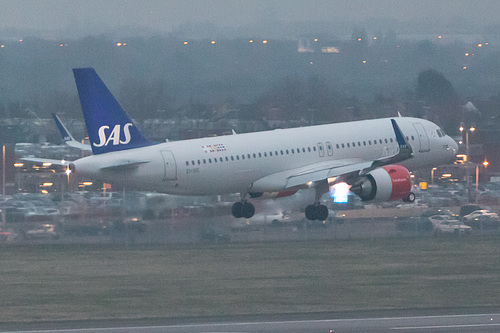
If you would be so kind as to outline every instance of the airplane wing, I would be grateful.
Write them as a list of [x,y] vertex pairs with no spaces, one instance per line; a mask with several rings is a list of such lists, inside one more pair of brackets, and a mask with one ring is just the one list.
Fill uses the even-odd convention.
[[46,164],[62,166],[68,166],[72,161],[59,160],[53,159],[38,158],[32,157],[23,157],[25,158],[20,158],[20,160],[36,164]]
[[99,169],[104,170],[105,170],[113,172],[118,172],[134,168],[141,164],[149,163],[151,161],[147,160],[122,160],[118,161],[115,161],[111,164],[103,166]]
[[258,180],[253,183],[250,189],[251,192],[256,192],[265,191],[269,188],[283,190],[303,186],[309,183],[313,183],[327,180],[328,178],[339,177],[339,181],[343,181],[347,179],[361,176],[377,168],[382,166],[401,162],[410,158],[413,156],[413,150],[402,133],[395,120],[391,118],[391,121],[399,148],[398,153],[371,161],[367,161],[360,158],[354,158],[316,163],[309,166],[293,169],[283,171],[269,175]]

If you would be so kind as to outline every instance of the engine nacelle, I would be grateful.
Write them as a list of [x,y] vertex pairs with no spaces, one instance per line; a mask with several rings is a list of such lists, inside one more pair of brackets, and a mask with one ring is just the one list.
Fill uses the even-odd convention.
[[406,200],[409,198],[411,191],[411,180],[409,172],[407,169],[399,165],[388,165],[376,169],[370,172],[355,183],[351,187],[350,191],[357,195],[364,201],[372,201],[379,202],[397,200],[401,199]]

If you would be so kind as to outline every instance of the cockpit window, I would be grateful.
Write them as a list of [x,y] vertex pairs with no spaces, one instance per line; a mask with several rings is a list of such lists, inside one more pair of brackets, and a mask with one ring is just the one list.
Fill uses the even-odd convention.
[[437,133],[439,137],[443,137],[446,136],[446,135],[442,129],[437,129]]

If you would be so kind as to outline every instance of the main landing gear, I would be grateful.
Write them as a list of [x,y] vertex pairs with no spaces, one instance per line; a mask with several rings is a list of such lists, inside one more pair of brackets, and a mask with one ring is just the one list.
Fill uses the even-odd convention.
[[232,215],[236,218],[242,218],[240,217],[246,218],[250,218],[254,215],[255,211],[255,208],[253,204],[246,201],[242,201],[244,202],[237,202],[233,204],[232,209]]
[[308,205],[305,210],[305,215],[308,220],[318,220],[323,221],[327,219],[329,214],[328,209],[325,205],[317,204],[313,204],[315,205]]
[[320,204],[320,199],[323,193],[326,193],[328,190],[328,183],[325,181],[320,183],[315,187],[316,191],[315,202],[313,205],[308,205],[305,209],[305,216],[307,219],[312,221],[315,220],[323,221],[327,219],[329,213],[328,208],[324,205]]

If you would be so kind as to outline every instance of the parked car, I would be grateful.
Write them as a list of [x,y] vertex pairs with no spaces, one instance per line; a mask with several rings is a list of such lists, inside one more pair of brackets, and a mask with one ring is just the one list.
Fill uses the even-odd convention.
[[59,235],[55,229],[55,226],[51,224],[45,224],[41,226],[34,229],[29,230],[25,232],[25,236],[30,239],[33,238],[47,238],[58,239]]
[[472,213],[465,215],[462,219],[464,223],[478,219],[478,218],[483,216],[487,216],[491,218],[496,219],[498,220],[499,218],[498,214],[485,209],[480,209],[482,210],[477,210],[472,212]]
[[453,234],[457,235],[460,234],[470,234],[472,229],[471,227],[464,224],[450,216],[444,215],[436,215],[429,218],[433,225],[434,229],[434,235]]
[[456,215],[452,213],[451,210],[444,208],[431,208],[422,213],[421,216],[427,218],[436,215],[446,215],[452,216]]
[[476,204],[469,204],[465,205],[462,205],[460,208],[459,216],[462,217],[471,213],[474,211],[483,209],[482,208],[482,207]]
[[475,229],[497,229],[500,225],[500,220],[498,214],[492,212],[488,210],[477,210],[463,217],[463,221],[466,225],[470,226]]

